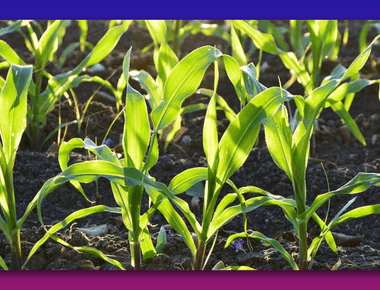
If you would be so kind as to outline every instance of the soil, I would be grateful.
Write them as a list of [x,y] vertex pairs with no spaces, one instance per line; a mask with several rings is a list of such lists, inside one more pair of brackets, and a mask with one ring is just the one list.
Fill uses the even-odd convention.
[[[365,147],[351,135],[347,134],[338,116],[329,109],[324,110],[319,120],[320,129],[316,133],[316,145],[312,152],[307,172],[307,189],[309,206],[317,195],[340,187],[360,172],[380,172],[380,105],[377,85],[372,85],[357,93],[350,111],[367,142]],[[376,270],[380,268],[380,216],[373,215],[365,218],[350,221],[334,229],[334,233],[349,236],[348,240],[339,244],[337,255],[323,242],[315,258],[312,270]],[[116,214],[102,213],[78,220],[56,234],[71,245],[93,247],[116,258],[127,269],[131,269],[128,236],[127,231]],[[38,151],[32,150],[25,137],[18,152],[14,170],[14,180],[18,214],[21,216],[32,199],[46,181],[61,172],[56,153],[47,150],[57,138],[56,134]],[[149,173],[159,181],[168,184],[174,176],[186,169],[198,166],[206,166],[201,137],[205,111],[185,115],[182,126],[188,129],[181,138],[169,145],[166,152],[161,145],[159,160]],[[239,216],[223,227],[219,234],[213,251],[205,269],[212,269],[218,261],[223,261],[226,266],[244,265],[261,270],[274,270],[291,269],[289,265],[277,251],[266,243],[256,240],[251,241],[251,248],[245,240],[238,252],[232,244],[224,250],[225,243],[230,233],[243,232],[243,219]],[[238,187],[252,185],[286,197],[292,197],[292,187],[285,174],[274,163],[265,145],[263,131],[257,144],[243,166],[231,178]],[[122,61],[127,50],[132,46],[131,70],[144,70],[155,76],[152,51],[143,53],[142,49],[151,42],[149,34],[134,22],[111,54],[100,63],[105,67],[99,74],[103,78],[108,78],[115,87],[122,70]],[[49,239],[35,254],[25,267],[30,270],[66,270],[89,269],[111,270],[116,268],[99,258],[63,246]],[[298,245],[292,232],[292,226],[284,217],[281,208],[272,206],[259,208],[247,214],[248,228],[277,239],[296,258]],[[91,102],[81,129],[74,125],[68,127],[64,140],[88,137],[100,143],[118,112],[113,103],[98,97]],[[92,206],[70,185],[66,184],[58,188],[44,200],[42,208],[43,220],[48,227],[60,221],[76,210]],[[162,252],[150,261],[144,261],[142,268],[148,270],[191,270],[191,255],[180,236],[167,226],[167,241]],[[337,61],[324,61],[321,78],[328,75],[339,62],[347,67],[359,53],[358,37],[364,21],[349,21],[349,41],[341,49]],[[259,81],[268,87],[278,85],[278,75],[283,85],[291,76],[278,57],[264,53],[262,61],[268,64]],[[45,233],[38,220],[36,210],[27,218],[21,233],[24,260],[32,247]],[[75,109],[72,103],[62,99],[48,116],[41,138],[46,136],[57,126],[59,115],[64,122],[75,120]],[[215,45],[226,54],[232,54],[228,43],[219,38],[197,34],[188,37],[181,46],[182,57],[194,49],[204,45]],[[108,180],[100,179],[98,183],[85,184],[84,189],[89,199],[108,206],[116,206]],[[374,45],[370,60],[361,71],[362,78],[379,79],[380,45]],[[33,63],[33,57],[23,45],[23,38],[17,33],[1,36],[27,63]],[[222,74],[218,91],[235,111],[239,111],[239,102],[227,77]],[[359,195],[350,208],[380,203],[380,191],[379,187],[372,187]],[[108,21],[89,21],[88,40],[95,45],[107,30]],[[55,74],[72,69],[85,57],[87,52],[75,50],[61,70],[50,64],[47,68],[50,73]],[[88,83],[76,87],[75,91],[82,109],[94,91],[98,90],[100,85]],[[330,220],[353,196],[336,196],[331,201],[329,212]],[[161,226],[168,224],[159,212],[152,216],[150,230],[155,241]],[[108,137],[112,139],[111,147],[116,147],[123,128],[123,121],[120,117],[115,123]],[[67,30],[63,45],[78,41],[79,30],[74,20]],[[10,266],[10,248],[1,232],[0,237],[0,255]],[[107,225],[107,232],[95,237],[84,234],[83,228]],[[84,152],[79,151],[72,154],[72,162],[80,162],[91,158]],[[207,73],[201,86],[212,88],[213,74]],[[303,89],[298,83],[288,89],[292,94],[303,94]],[[220,115],[219,130],[221,134],[228,125],[227,119]],[[193,96],[186,100],[187,104],[194,102],[206,102],[207,98]],[[309,222],[309,238],[317,234],[316,225]],[[317,213],[324,218],[328,208],[324,206]],[[181,193],[180,197],[190,203],[191,197]],[[376,31],[370,30],[368,42],[376,35]],[[250,61],[257,63],[259,53],[255,53]],[[137,82],[131,81],[133,87],[142,91]],[[340,28],[343,33],[345,22],[341,21]],[[222,193],[226,194],[230,189],[226,186]],[[148,208],[144,203],[143,212]],[[109,94],[105,88],[99,89]],[[0,74],[5,77],[4,69]],[[198,210],[197,218],[202,214]]]

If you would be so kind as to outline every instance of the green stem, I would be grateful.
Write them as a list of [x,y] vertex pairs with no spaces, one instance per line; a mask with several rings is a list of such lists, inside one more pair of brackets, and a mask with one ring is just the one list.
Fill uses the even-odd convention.
[[138,242],[130,242],[130,245],[133,262],[134,270],[139,270],[141,269],[140,264],[141,266],[140,246],[140,243]]
[[35,96],[31,99],[32,101],[32,110],[31,131],[31,135],[32,139],[31,141],[33,148],[34,149],[38,149],[39,143],[38,137],[39,133],[40,126],[38,118],[40,111],[39,113],[40,107],[40,93],[42,82],[43,72],[42,68],[36,68],[37,74],[37,76],[35,88]]
[[[308,270],[308,261],[307,257],[308,253],[307,236],[307,226],[308,221],[304,221],[299,224],[299,267],[300,270]],[[303,177],[301,181],[297,178],[294,182],[295,193],[297,205],[297,211],[299,215],[303,214],[306,210],[306,186],[305,177]]]
[[11,266],[11,270],[20,270],[21,268],[21,249],[20,232],[20,228],[17,228],[12,231],[11,242],[11,262],[12,262]]
[[206,245],[205,241],[201,240],[198,240],[197,251],[197,253],[194,261],[193,268],[195,270],[202,270],[203,264],[205,259]]
[[180,28],[182,27],[183,21],[184,20],[174,20],[175,22],[175,27],[173,41],[173,50],[178,57],[180,56]]
[[299,266],[300,270],[308,270],[308,265],[307,254],[308,250],[307,241],[307,222],[305,222],[301,224],[300,223],[299,232],[300,239],[299,244],[299,256],[300,254],[299,261]]

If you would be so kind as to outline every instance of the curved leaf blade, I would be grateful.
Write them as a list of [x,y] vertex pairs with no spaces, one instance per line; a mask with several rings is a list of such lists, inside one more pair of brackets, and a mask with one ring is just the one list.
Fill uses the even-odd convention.
[[299,269],[296,263],[289,253],[287,252],[277,240],[266,237],[265,235],[257,231],[254,231],[254,232],[250,234],[242,233],[236,234],[229,236],[225,245],[225,248],[229,246],[234,239],[239,238],[253,238],[261,240],[269,244],[273,247],[285,258],[288,263],[292,266],[293,270],[299,270]]
[[255,97],[244,107],[231,123],[221,138],[219,145],[219,163],[217,173],[217,177],[221,182],[222,185],[236,170],[242,166],[249,154],[255,142],[256,137],[262,121],[268,116],[274,114],[280,106],[280,104],[294,98],[285,91],[278,88],[274,87],[266,90]]
[[222,54],[219,50],[210,46],[204,46],[193,51],[183,59],[174,67],[165,84],[164,91],[164,96],[162,102],[151,112],[151,117],[156,131],[163,129],[175,120],[179,113],[182,102],[188,97],[195,92],[199,85],[208,66]]

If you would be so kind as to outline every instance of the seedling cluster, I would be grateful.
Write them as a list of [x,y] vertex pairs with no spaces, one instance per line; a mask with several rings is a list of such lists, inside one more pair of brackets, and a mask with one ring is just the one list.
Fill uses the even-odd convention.
[[[66,247],[98,256],[119,269],[125,269],[121,263],[94,248],[74,247],[55,234],[78,219],[100,212],[111,212],[120,215],[127,230],[131,256],[131,265],[139,270],[142,263],[163,251],[167,238],[163,227],[155,243],[150,232],[150,219],[157,210],[164,216],[168,224],[180,235],[192,254],[194,271],[204,269],[213,250],[220,229],[238,215],[243,217],[244,225],[240,233],[232,235],[226,240],[225,247],[233,244],[237,253],[252,239],[259,239],[273,246],[287,261],[294,270],[311,269],[314,258],[324,239],[333,252],[338,252],[331,230],[345,221],[380,213],[380,204],[364,206],[347,211],[353,199],[330,220],[316,213],[337,194],[357,194],[372,186],[380,186],[380,173],[361,173],[339,188],[320,194],[307,205],[306,173],[310,152],[315,144],[313,138],[320,114],[326,108],[331,107],[357,139],[365,146],[365,140],[349,112],[355,94],[364,88],[380,81],[361,79],[359,73],[369,58],[378,36],[368,45],[364,39],[368,32],[368,26],[364,29],[359,54],[347,68],[339,64],[328,76],[321,79],[321,68],[325,58],[337,59],[342,42],[347,41],[348,34],[341,35],[338,30],[338,22],[333,20],[290,21],[287,29],[276,26],[269,21],[228,20],[224,26],[206,24],[196,20],[191,22],[155,20],[136,21],[151,34],[152,42],[145,50],[153,49],[153,59],[156,72],[154,76],[145,71],[130,70],[133,48],[126,51],[116,89],[108,80],[82,73],[104,59],[114,48],[123,34],[127,33],[132,21],[111,21],[103,38],[94,46],[87,41],[87,21],[77,21],[81,32],[79,41],[64,48],[60,47],[67,27],[72,21],[48,21],[46,30],[36,21],[7,22],[7,27],[0,29],[0,55],[2,69],[8,68],[7,78],[0,78],[0,132],[1,136],[0,151],[0,227],[11,247],[12,261],[10,266],[0,256],[0,266],[4,269],[23,269],[39,248],[50,238]],[[13,171],[17,149],[25,132],[32,149],[39,150],[54,134],[43,140],[39,139],[39,133],[46,123],[46,117],[61,98],[75,98],[75,87],[84,82],[98,83],[112,92],[119,118],[123,118],[124,124],[120,152],[116,153],[109,147],[112,140],[105,135],[100,146],[96,140],[76,138],[59,141],[58,159],[62,172],[45,182],[20,218],[16,211],[17,201],[14,190]],[[158,181],[149,173],[160,157],[159,143],[163,141],[165,150],[180,129],[184,114],[205,109],[203,132],[203,148],[208,166],[191,168],[177,174],[168,185]],[[42,213],[42,201],[61,185],[69,182],[87,199],[82,184],[96,181],[101,177],[108,179],[117,206],[94,205],[74,212],[55,225],[46,228]],[[258,140],[261,126],[264,127],[266,145],[276,165],[285,172],[292,185],[294,197],[288,198],[270,193],[251,184],[238,188],[230,178],[245,162]],[[262,206],[280,207],[287,220],[292,224],[299,246],[297,259],[286,251],[280,242],[252,229],[248,229],[246,215]],[[278,55],[293,77],[285,84],[269,88],[260,83],[262,53]],[[22,260],[20,233],[24,223],[33,209],[37,209],[39,220],[47,232],[31,249],[26,260]],[[212,34],[230,43],[232,54],[211,46],[201,46],[182,58],[180,47],[187,36],[196,33]],[[26,64],[1,36],[13,32],[21,33],[27,47],[34,56],[34,63]],[[53,76],[44,69],[49,62],[60,69],[74,49],[90,51],[80,64],[70,70]],[[225,74],[234,87],[241,109],[236,113],[221,95],[217,94],[220,74]],[[70,153],[75,149],[84,149],[95,156],[94,160],[69,165]],[[207,96],[208,104],[182,105],[197,92]],[[219,139],[218,134],[218,111],[222,111],[230,123]],[[311,218],[318,225],[320,233],[308,244],[308,223]],[[214,78],[213,90],[199,87],[207,71],[212,71]],[[295,81],[303,86],[305,95],[294,95],[288,90]],[[75,123],[80,127],[84,119],[84,113],[71,122],[59,125],[53,133]],[[235,265],[225,266],[221,260],[213,269],[249,269]],[[254,51],[259,51],[259,63],[247,62]],[[149,196],[149,208],[142,213],[143,195]],[[130,85],[130,78],[138,82],[145,94]],[[194,197],[190,205],[183,197],[186,192]],[[201,219],[196,219],[195,208],[201,210]],[[221,196],[221,191],[227,187],[230,193]],[[296,108],[294,114],[289,111],[289,103]],[[289,35],[291,41],[286,41],[284,34]]]

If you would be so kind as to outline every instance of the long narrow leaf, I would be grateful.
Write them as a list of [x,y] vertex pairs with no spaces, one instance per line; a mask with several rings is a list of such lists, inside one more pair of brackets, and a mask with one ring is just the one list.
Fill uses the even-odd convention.
[[47,62],[54,54],[58,48],[58,41],[59,31],[63,24],[64,20],[56,20],[53,24],[48,27],[41,37],[38,43],[38,47],[36,49],[36,69],[43,69]]
[[155,130],[157,131],[163,129],[176,119],[180,110],[181,105],[184,99],[188,97],[195,92],[199,85],[208,66],[220,56],[223,54],[215,48],[209,46],[205,46],[195,50],[188,55],[175,66],[168,78],[164,90],[164,98],[160,104],[152,111],[151,115]]
[[314,212],[319,208],[328,200],[334,196],[338,194],[354,194],[362,192],[369,188],[371,186],[380,186],[380,174],[374,173],[360,173],[347,183],[341,187],[336,190],[322,194],[316,197],[316,198],[310,207],[301,215],[297,218],[300,222],[307,221]]
[[23,133],[26,127],[27,97],[27,92],[32,76],[32,66],[24,66],[12,65],[8,73],[6,81],[1,91],[0,100],[0,105],[2,112],[2,116],[0,119],[0,132],[4,156],[11,171],[13,167],[13,162]]
[[223,184],[245,161],[255,142],[255,138],[252,137],[257,135],[261,123],[267,116],[275,113],[282,102],[292,99],[292,96],[279,88],[271,88],[259,94],[249,102],[237,116],[229,126],[222,137],[219,145],[220,159],[217,173],[217,177]]
[[248,235],[245,233],[236,234],[229,236],[225,245],[225,248],[229,246],[234,239],[239,238],[247,238],[247,237],[261,240],[269,244],[273,247],[285,258],[288,263],[292,266],[293,270],[297,270],[299,269],[296,263],[289,253],[287,252],[277,240],[266,237],[265,235],[259,232],[255,231],[254,232]]
[[124,116],[125,117],[123,139],[123,147],[125,156],[127,159],[127,166],[139,169],[142,169],[144,157],[149,145],[150,137],[150,128],[147,109],[144,97],[137,91],[132,88],[128,85],[127,87],[126,108]]
[[175,176],[171,181],[168,187],[170,191],[174,194],[179,194],[186,191],[194,185],[201,181],[202,181],[206,180],[208,176],[208,172],[207,168],[204,168],[199,167],[195,168],[192,168],[184,171]]

